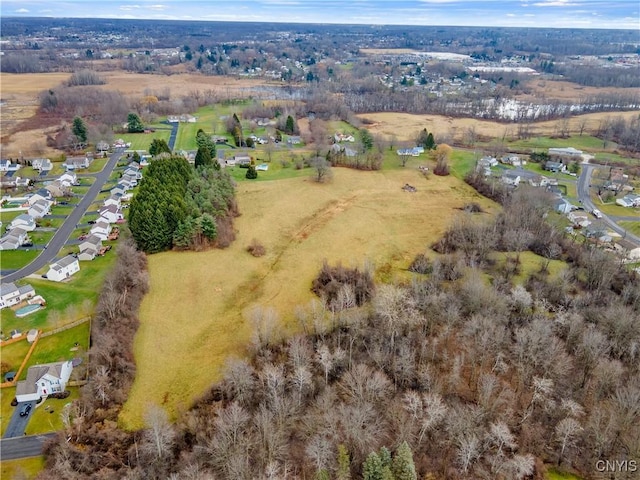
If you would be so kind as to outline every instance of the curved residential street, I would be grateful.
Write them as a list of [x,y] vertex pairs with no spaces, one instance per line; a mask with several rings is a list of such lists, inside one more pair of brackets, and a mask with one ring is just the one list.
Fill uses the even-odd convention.
[[59,228],[44,250],[31,263],[16,271],[2,276],[2,283],[13,282],[36,272],[53,261],[69,239],[76,226],[104,186],[124,152],[125,148],[117,148],[111,155],[108,161],[102,170],[95,175],[95,180],[85,195],[78,203],[72,212],[67,218],[63,225]]
[[[585,164],[581,164],[582,170],[577,183],[577,191],[578,197],[582,204],[588,212],[592,212],[594,208],[598,208],[593,203],[590,197],[590,188],[592,171],[602,166],[591,164]],[[620,226],[610,217],[603,213],[601,221],[603,221],[607,226],[637,247],[640,247],[640,238]],[[640,220],[637,218],[633,218],[636,220]]]

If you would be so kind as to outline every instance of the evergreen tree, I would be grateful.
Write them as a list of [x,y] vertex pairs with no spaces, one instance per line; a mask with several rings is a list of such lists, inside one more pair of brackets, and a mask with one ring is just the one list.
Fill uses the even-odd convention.
[[141,159],[140,156],[137,151],[134,151],[133,155],[132,156],[132,161],[135,162],[140,163]]
[[437,146],[434,139],[433,133],[429,132],[428,137],[427,135],[427,140],[424,146],[426,151],[427,150],[434,150]]
[[361,129],[360,130],[360,134],[362,145],[364,152],[371,150],[373,147],[374,141],[373,137],[367,129],[363,128]]
[[208,149],[200,147],[197,151],[195,158],[195,168],[202,166],[208,166],[212,165],[212,160]]
[[87,141],[87,128],[84,122],[80,117],[77,116],[73,119],[72,132],[77,138],[79,143],[85,144]]
[[162,153],[172,153],[167,143],[164,139],[153,139],[149,148],[149,152],[151,156],[156,156]]
[[392,471],[396,480],[417,480],[417,475],[413,459],[413,455],[411,449],[405,440],[398,448],[393,459]]
[[209,214],[205,213],[200,218],[200,225],[203,236],[209,240],[214,240],[217,235],[217,229],[215,221],[213,217]]
[[314,480],[330,480],[330,477],[329,473],[326,469],[322,469],[317,471],[314,478],[316,479]]
[[386,446],[382,446],[378,454],[380,460],[383,467],[391,467],[392,461],[391,453]]
[[383,471],[383,467],[382,462],[379,456],[376,452],[372,452],[365,461],[363,465],[363,480],[384,480]]
[[350,461],[348,450],[344,444],[338,444],[338,456],[337,460],[338,464],[338,467],[336,475],[336,480],[351,480]]
[[216,148],[215,143],[211,140],[211,136],[207,134],[201,129],[199,129],[196,135],[196,142],[199,148],[204,148],[208,150],[211,159],[216,158]]
[[250,179],[254,179],[258,178],[258,174],[254,165],[249,165],[245,178]]
[[140,118],[137,114],[133,113],[129,113],[127,123],[128,133],[139,133],[144,131],[144,126]]
[[296,126],[294,118],[290,115],[288,116],[287,116],[285,128],[285,133],[290,134],[294,134],[296,131]]

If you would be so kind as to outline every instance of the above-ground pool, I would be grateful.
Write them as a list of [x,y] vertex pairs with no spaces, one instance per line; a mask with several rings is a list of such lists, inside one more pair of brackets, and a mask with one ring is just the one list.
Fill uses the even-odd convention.
[[35,304],[33,305],[28,305],[19,309],[15,311],[16,316],[19,317],[23,317],[35,312],[36,311],[42,308],[40,304]]

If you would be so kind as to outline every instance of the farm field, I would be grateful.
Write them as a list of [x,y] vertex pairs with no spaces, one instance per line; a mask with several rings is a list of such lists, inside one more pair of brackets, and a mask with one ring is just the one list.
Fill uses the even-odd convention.
[[[134,349],[138,371],[128,401],[121,415],[121,423],[130,429],[141,426],[144,409],[150,402],[163,405],[174,416],[178,409],[186,407],[219,377],[228,356],[244,354],[251,338],[252,329],[246,316],[257,306],[276,309],[284,330],[294,331],[298,328],[294,316],[295,306],[304,306],[316,298],[310,291],[310,285],[325,259],[356,267],[371,261],[379,275],[387,279],[402,277],[413,257],[441,235],[459,208],[469,201],[477,201],[490,211],[496,208],[493,203],[479,196],[469,187],[454,177],[431,177],[427,180],[415,169],[401,169],[366,172],[335,168],[333,183],[319,185],[304,177],[268,182],[241,182],[238,187],[238,198],[241,214],[236,220],[237,239],[228,249],[203,252],[167,252],[149,256],[150,291],[143,301],[140,312],[141,324],[135,339]],[[267,254],[259,259],[244,251],[254,237],[266,247]],[[417,193],[405,193],[401,188],[407,182],[417,187]],[[172,272],[181,271],[179,281]]]

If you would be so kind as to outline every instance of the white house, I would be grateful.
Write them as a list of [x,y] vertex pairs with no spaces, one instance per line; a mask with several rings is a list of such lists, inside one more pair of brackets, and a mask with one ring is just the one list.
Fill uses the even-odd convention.
[[636,194],[628,194],[623,197],[616,200],[616,204],[625,207],[640,207],[640,195]]
[[489,156],[485,156],[478,161],[478,165],[483,168],[488,167],[490,168],[498,165],[498,160],[494,157]]
[[557,212],[563,214],[567,214],[573,210],[574,206],[569,202],[565,199],[561,198],[556,200],[554,204],[555,210]]
[[0,250],[14,250],[22,245],[27,242],[28,236],[27,231],[20,227],[16,227],[11,229],[7,234],[0,239]]
[[33,231],[36,227],[36,223],[34,217],[28,214],[21,214],[13,219],[9,225],[7,226],[7,230],[11,230],[17,227],[21,228],[28,232]]
[[99,252],[102,247],[102,239],[96,235],[91,235],[79,244],[80,253],[78,256],[78,260],[83,261],[93,260]]
[[78,259],[71,255],[67,255],[58,261],[50,265],[47,275],[47,279],[54,281],[61,281],[77,273],[80,269]]
[[91,234],[98,236],[101,240],[105,241],[108,237],[111,232],[112,228],[110,224],[104,219],[99,219],[93,226],[90,231]]
[[115,205],[105,205],[98,210],[100,217],[105,220],[109,223],[115,223],[119,220],[121,220],[124,218],[122,213],[120,209]]
[[521,180],[521,178],[518,174],[511,172],[505,172],[502,176],[502,182],[507,185],[518,186]]
[[78,157],[74,158],[69,158],[61,165],[68,170],[84,169],[89,167],[91,160],[89,157]]
[[29,205],[33,205],[35,203],[42,200],[51,201],[53,200],[53,196],[49,191],[44,188],[40,188],[39,190],[29,196],[27,200],[28,200]]
[[64,173],[58,179],[63,186],[65,187],[69,187],[78,183],[77,176],[74,171],[72,171]]
[[37,170],[42,173],[43,172],[47,172],[53,169],[53,166],[51,160],[47,158],[40,158],[32,160],[31,164],[33,169]]
[[120,196],[116,195],[112,195],[104,201],[104,205],[106,206],[115,205],[116,207],[120,207],[121,202],[120,200]]
[[35,401],[54,393],[60,393],[64,391],[71,375],[73,368],[71,361],[65,361],[31,366],[28,370],[26,380],[18,382],[16,388],[16,401],[21,402]]
[[35,219],[41,218],[50,213],[50,210],[52,203],[51,201],[43,200],[38,200],[38,201],[30,205],[26,213]]
[[0,309],[15,305],[31,297],[35,296],[35,289],[29,284],[19,287],[12,283],[7,283],[5,284],[0,284]]
[[14,172],[20,169],[21,165],[12,163],[11,160],[5,159],[4,160],[0,160],[0,171],[9,172]]

